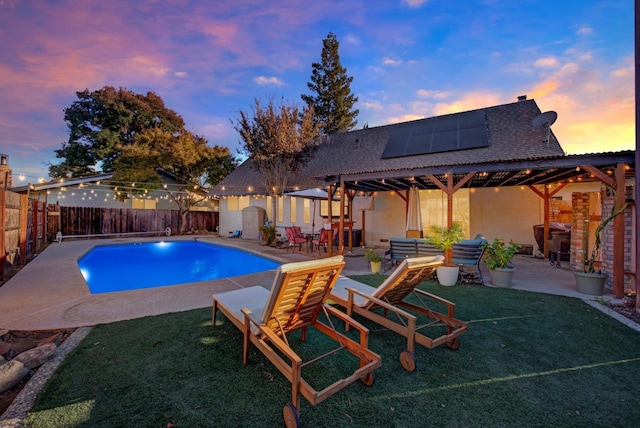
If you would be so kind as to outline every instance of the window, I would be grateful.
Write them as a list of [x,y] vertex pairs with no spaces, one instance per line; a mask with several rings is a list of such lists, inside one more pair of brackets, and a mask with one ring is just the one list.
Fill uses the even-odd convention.
[[277,211],[278,209],[278,221],[279,223],[283,223],[284,221],[284,196],[283,198],[282,196],[277,199],[278,206]]
[[240,211],[245,208],[249,206],[250,196],[231,196],[227,198],[227,205],[228,211]]
[[[419,192],[424,235],[431,233],[431,225],[446,226],[447,220],[447,197],[445,193],[440,190],[420,190]],[[453,196],[453,221],[462,224],[468,239],[470,227],[469,189],[463,188],[455,192]]]
[[296,223],[297,219],[297,198],[293,197],[289,197],[290,203],[290,222],[292,223]]
[[139,199],[133,198],[132,201],[132,208],[135,209],[156,209],[156,202],[158,202],[154,199]]
[[304,197],[303,202],[303,222],[309,224],[307,223],[311,223],[311,214],[310,210],[311,200]]
[[272,222],[273,219],[272,214],[272,197],[268,196],[266,198],[266,211],[267,219]]
[[[328,217],[328,201],[324,200],[320,200],[320,213],[321,217]],[[332,201],[332,217],[340,217],[340,201]],[[345,205],[343,211],[343,217],[348,218],[348,206],[345,198]]]

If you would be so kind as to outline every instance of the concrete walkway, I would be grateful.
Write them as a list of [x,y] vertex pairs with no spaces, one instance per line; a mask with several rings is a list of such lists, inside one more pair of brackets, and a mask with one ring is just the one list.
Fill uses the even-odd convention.
[[[154,241],[158,238],[126,238],[122,239],[68,241],[52,244],[0,288],[0,328],[12,330],[33,330],[80,327],[166,313],[183,311],[211,306],[211,294],[259,284],[269,289],[274,276],[274,271],[217,280],[163,287],[113,293],[91,294],[77,266],[77,259],[96,245],[104,245],[117,243]],[[558,268],[552,267],[544,260],[519,255],[514,261],[516,272],[513,282],[514,289],[561,295],[591,300],[595,297],[577,293],[573,276],[568,267]],[[318,252],[292,251],[267,247],[256,241],[205,236],[183,236],[167,238],[171,240],[198,240],[257,252],[282,263],[306,260],[318,257]],[[345,254],[346,267],[342,274],[349,276],[370,273],[361,247]],[[481,270],[488,286],[489,275],[484,265]],[[610,300],[614,297],[607,293],[602,299]],[[379,248],[378,252],[382,254],[385,248]]]

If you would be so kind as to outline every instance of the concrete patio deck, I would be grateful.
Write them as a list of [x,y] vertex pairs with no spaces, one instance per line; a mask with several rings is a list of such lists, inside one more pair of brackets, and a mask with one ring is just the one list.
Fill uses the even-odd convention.
[[[166,313],[183,311],[211,306],[211,294],[256,285],[270,287],[274,276],[274,271],[230,278],[178,285],[112,293],[91,294],[77,266],[77,259],[96,245],[131,242],[151,242],[159,238],[123,238],[113,239],[68,241],[52,244],[0,288],[0,328],[12,330],[35,330],[80,327]],[[512,263],[517,267],[512,289],[560,295],[589,300],[596,298],[577,292],[572,274],[567,263],[561,268],[551,267],[547,261],[525,256],[517,256]],[[235,247],[258,253],[283,263],[318,257],[318,253],[311,253],[266,247],[259,242],[239,239],[229,239],[208,235],[198,236],[182,236],[167,238],[171,240],[197,240]],[[345,255],[346,266],[343,275],[370,274],[364,255],[364,249],[358,248]],[[490,277],[484,265],[481,269],[487,286]],[[601,299],[612,300],[612,294],[605,294]],[[383,253],[385,248],[379,248],[378,252]]]

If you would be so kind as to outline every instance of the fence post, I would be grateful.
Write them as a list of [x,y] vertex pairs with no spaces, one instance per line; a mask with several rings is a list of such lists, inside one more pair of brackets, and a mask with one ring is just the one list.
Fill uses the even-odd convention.
[[41,207],[42,207],[41,228],[41,232],[42,238],[40,248],[41,249],[45,248],[48,242],[47,238],[48,226],[48,217],[47,212],[48,210],[46,202],[42,202]]
[[5,244],[5,232],[6,210],[6,194],[4,189],[0,189],[0,261],[1,259],[0,268],[0,280],[4,282],[5,276],[6,253]]
[[37,239],[38,227],[37,223],[38,215],[38,201],[33,199],[30,202],[32,206],[32,234],[31,238],[32,244],[32,251],[34,255],[38,252],[37,243]]
[[28,202],[29,200],[27,194],[21,195],[20,204],[19,238],[21,258],[21,263],[23,267],[26,263],[27,255],[27,234],[28,212]]

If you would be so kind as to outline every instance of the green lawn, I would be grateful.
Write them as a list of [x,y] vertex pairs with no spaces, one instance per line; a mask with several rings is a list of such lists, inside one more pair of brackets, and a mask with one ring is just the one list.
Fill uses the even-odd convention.
[[[417,370],[412,373],[402,370],[397,356],[405,347],[405,339],[365,320],[371,330],[370,347],[382,356],[382,367],[376,371],[376,383],[368,388],[360,383],[353,384],[315,407],[302,398],[301,418],[303,426],[396,427],[517,427],[550,426],[610,427],[637,426],[639,418],[640,334],[579,300],[507,289],[467,286],[444,287],[426,282],[420,287],[457,302],[457,317],[469,323],[469,331],[461,336],[460,350],[416,348]],[[170,423],[180,427],[235,426],[269,427],[282,426],[282,408],[290,399],[290,383],[254,348],[247,368],[241,364],[242,342],[240,332],[219,313],[217,327],[211,327],[211,309],[201,309],[97,326],[63,363],[40,394],[24,426],[33,427],[167,427]],[[330,371],[340,369],[340,362],[312,375],[314,379],[331,381]],[[355,278],[376,286],[384,277],[372,274]],[[314,334],[299,352],[322,345]]]

